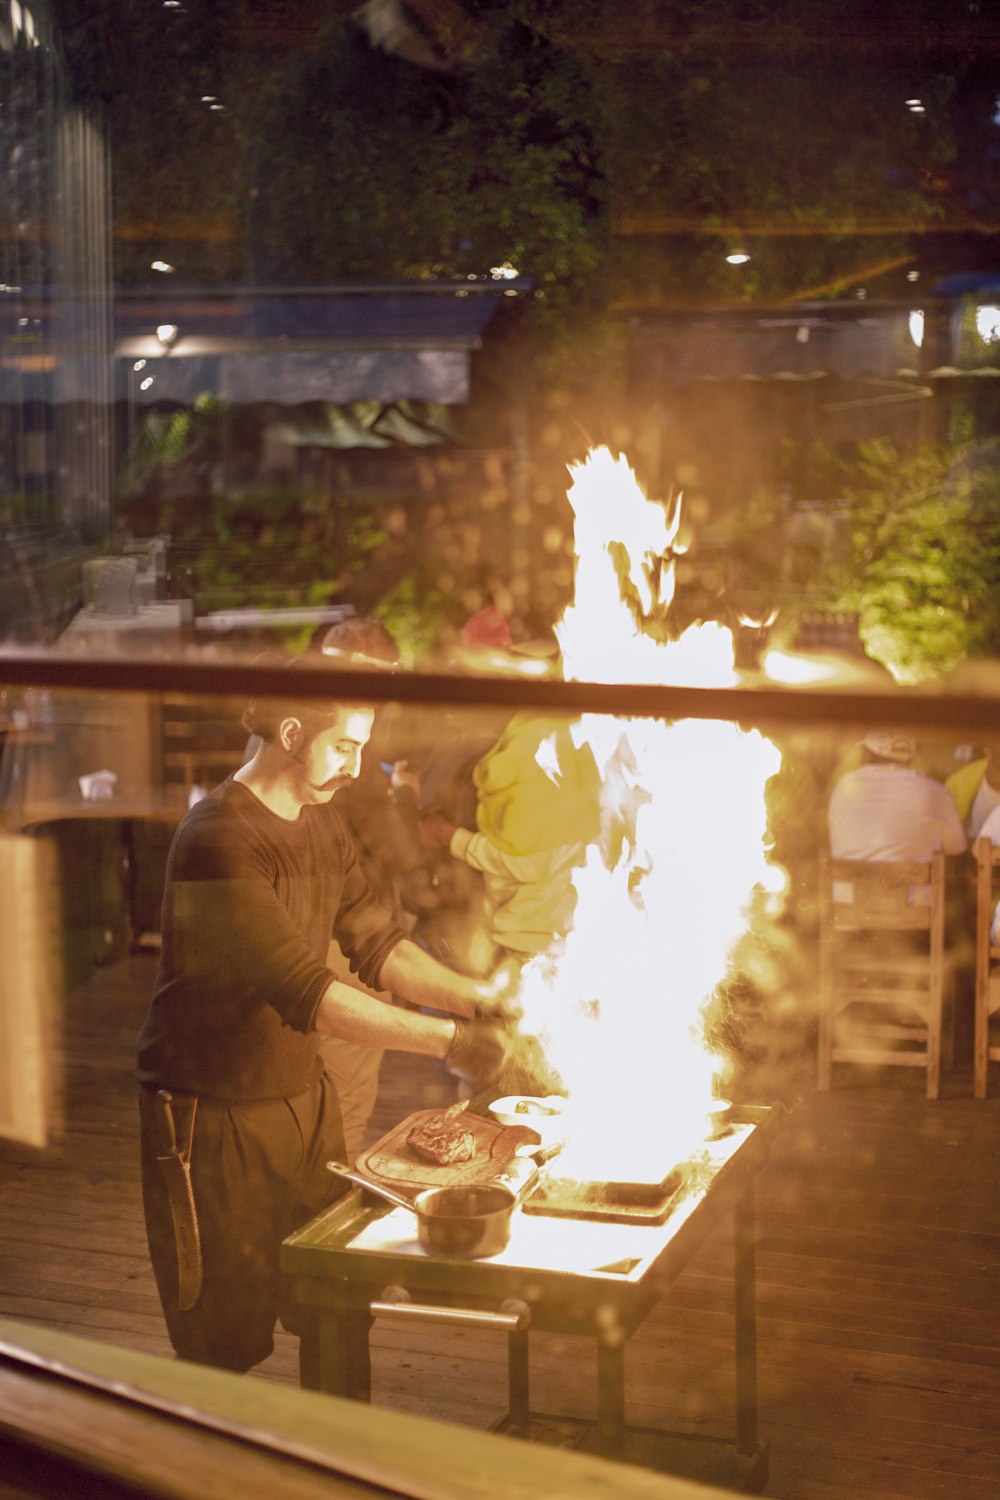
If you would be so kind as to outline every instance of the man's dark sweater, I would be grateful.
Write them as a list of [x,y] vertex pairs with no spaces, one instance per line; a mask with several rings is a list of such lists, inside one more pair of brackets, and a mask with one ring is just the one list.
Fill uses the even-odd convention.
[[325,963],[332,933],[363,982],[376,987],[384,959],[406,933],[377,902],[361,872],[352,839],[333,805],[304,807],[295,823],[276,816],[239,782],[229,779],[192,809],[177,830],[168,859],[163,907],[161,959],[150,1008],[138,1042],[138,1077],[143,1083],[232,1101],[284,1097],[309,1089],[321,1070],[314,1024],[319,1001],[334,975]]

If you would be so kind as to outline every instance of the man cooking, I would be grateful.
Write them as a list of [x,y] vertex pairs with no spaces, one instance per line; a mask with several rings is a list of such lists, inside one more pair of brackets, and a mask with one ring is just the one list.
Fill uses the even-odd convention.
[[[261,739],[254,758],[191,809],[175,833],[166,870],[160,963],[150,1007],[138,1041],[143,1196],[150,1252],[171,1343],[182,1358],[243,1372],[270,1355],[277,1317],[291,1332],[301,1332],[301,1312],[286,1303],[278,1269],[281,1241],[344,1191],[325,1163],[344,1154],[336,1089],[323,1070],[317,1041],[321,1034],[436,1057],[486,1080],[500,1072],[509,1044],[501,1024],[473,1018],[495,998],[491,984],[456,974],[418,947],[376,901],[359,868],[355,847],[331,801],[356,775],[375,715],[367,706],[291,701],[250,703],[243,725]],[[352,969],[367,984],[445,1014],[431,1015],[383,1005],[340,981],[325,963],[332,930]]]

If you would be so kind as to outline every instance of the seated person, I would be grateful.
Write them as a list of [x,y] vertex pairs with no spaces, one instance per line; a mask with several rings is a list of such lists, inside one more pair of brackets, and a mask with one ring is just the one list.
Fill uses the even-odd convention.
[[980,836],[986,821],[1000,805],[1000,741],[989,741],[981,747],[981,753],[946,778],[945,783],[954,800],[970,841]]
[[[911,735],[894,730],[872,730],[861,740],[861,765],[847,773],[834,785],[828,808],[830,852],[833,859],[888,861],[928,861],[936,851],[955,856],[966,849],[966,835],[953,799],[945,786],[912,767],[917,745]],[[850,900],[850,893],[834,886],[834,900]],[[928,893],[922,891],[916,899],[925,900]]]

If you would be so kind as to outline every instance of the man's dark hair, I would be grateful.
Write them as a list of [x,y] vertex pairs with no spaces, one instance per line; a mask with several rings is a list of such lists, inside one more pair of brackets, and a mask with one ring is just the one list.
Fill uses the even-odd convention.
[[[276,738],[279,726],[287,718],[294,717],[300,721],[307,736],[310,740],[334,722],[344,706],[341,702],[308,698],[303,699],[291,694],[278,697],[253,698],[246,705],[241,720],[242,727],[250,734],[268,742]],[[292,659],[285,658],[274,652],[266,652],[254,660],[256,665],[289,669],[290,675],[298,664],[321,665],[322,659],[317,652]]]
[[309,741],[334,723],[346,705],[340,702],[332,703],[321,700],[309,700],[263,698],[250,700],[242,714],[241,724],[248,734],[256,735],[263,741],[270,742],[276,738],[280,724],[290,716],[299,720]]

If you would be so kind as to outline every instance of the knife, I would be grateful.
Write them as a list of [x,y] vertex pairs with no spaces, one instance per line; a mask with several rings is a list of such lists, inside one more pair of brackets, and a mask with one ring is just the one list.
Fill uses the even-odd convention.
[[[196,1303],[201,1292],[203,1271],[199,1229],[190,1173],[190,1155],[197,1102],[197,1096],[185,1096],[176,1100],[168,1090],[160,1089],[156,1096],[156,1111],[162,1151],[158,1159],[162,1166],[167,1189],[176,1247],[178,1275],[178,1306],[181,1311],[190,1310]],[[184,1149],[179,1148],[175,1116],[175,1101],[183,1127]]]

